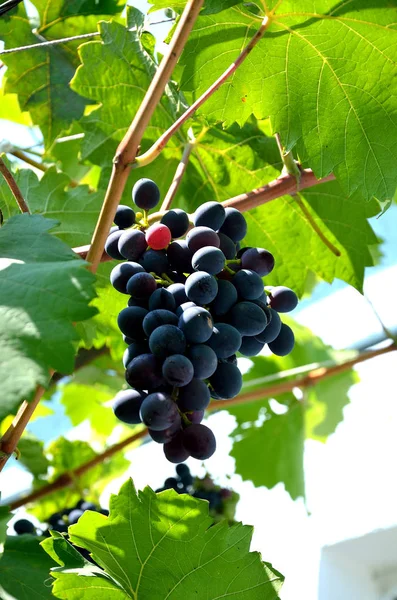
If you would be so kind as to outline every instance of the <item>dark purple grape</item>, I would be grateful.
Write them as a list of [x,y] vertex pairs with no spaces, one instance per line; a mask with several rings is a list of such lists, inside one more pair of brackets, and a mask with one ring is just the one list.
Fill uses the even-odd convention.
[[27,534],[31,534],[36,535],[36,529],[33,523],[27,519],[18,519],[13,525],[15,532],[19,535]]
[[255,356],[262,351],[264,347],[264,343],[259,342],[256,337],[248,336],[243,336],[241,345],[239,350],[240,354],[245,355],[243,356],[250,357]]
[[177,407],[171,396],[159,392],[155,392],[147,396],[144,400],[141,406],[140,413],[141,420],[149,428],[154,431],[160,431],[170,428],[178,419],[179,415]]
[[177,403],[182,412],[205,410],[210,402],[210,393],[207,384],[202,380],[193,378],[186,386],[179,388],[178,398]]
[[207,246],[196,251],[192,258],[192,265],[195,271],[203,271],[212,275],[215,275],[221,272],[224,268],[226,259],[222,251],[218,248],[211,246]]
[[157,288],[157,284],[155,279],[150,273],[142,272],[134,275],[128,280],[126,288],[128,294],[135,299],[141,300],[144,299],[148,299],[151,295]]
[[69,525],[71,525],[75,524],[84,513],[84,511],[77,509],[75,509],[71,511],[68,516],[68,521]]
[[193,269],[191,262],[194,253],[189,249],[185,240],[178,240],[174,241],[168,246],[167,251],[168,260],[172,268],[173,269],[182,273],[191,273]]
[[133,209],[126,205],[118,205],[114,219],[114,223],[121,229],[126,229],[134,225],[135,221],[135,213]]
[[238,294],[236,288],[230,281],[224,280],[218,280],[218,291],[215,299],[211,302],[210,307],[211,313],[217,316],[221,316],[227,314],[229,311],[236,303],[238,299]]
[[189,299],[186,294],[185,289],[185,285],[181,283],[176,283],[169,285],[167,289],[173,296],[177,307],[184,303],[189,301]]
[[140,410],[142,403],[146,396],[146,394],[134,389],[119,391],[114,399],[112,407],[115,416],[121,421],[128,424],[137,424],[141,423]]
[[162,369],[163,376],[168,383],[176,387],[181,387],[187,385],[193,378],[194,371],[193,366],[190,360],[181,354],[175,354],[168,357],[164,362]]
[[[186,339],[184,334],[177,326],[170,324],[166,324],[158,327],[152,332],[149,338],[149,347],[151,352],[156,356],[163,358],[173,355],[180,355],[184,353],[186,348]],[[172,382],[166,377],[167,381]]]
[[258,342],[264,343],[268,343],[272,342],[276,339],[280,332],[282,323],[280,318],[278,314],[274,309],[270,308],[271,318],[266,327],[261,333],[255,336]]
[[173,239],[181,237],[185,235],[188,230],[189,226],[189,217],[187,213],[181,209],[176,208],[168,211],[161,219],[161,223],[165,225],[170,229],[171,233]]
[[143,341],[134,342],[130,343],[124,352],[123,357],[123,364],[124,368],[127,368],[128,364],[136,357],[140,355],[149,353],[149,347],[147,341],[143,339]]
[[289,312],[295,309],[298,303],[298,299],[295,293],[290,288],[282,286],[278,286],[276,287],[272,287],[270,291],[270,306],[278,312],[285,313]]
[[210,383],[213,389],[220,399],[221,398],[227,399],[237,396],[241,390],[242,384],[242,377],[238,367],[230,363],[219,363],[217,369],[210,379]]
[[180,432],[168,443],[164,444],[163,448],[165,456],[169,462],[174,463],[182,463],[189,458],[189,453],[184,447],[182,441],[182,432]]
[[171,293],[165,288],[159,288],[150,296],[149,301],[149,310],[152,311],[159,309],[162,309],[170,311],[174,311],[176,307],[175,299]]
[[272,272],[275,262],[273,255],[267,250],[262,248],[250,248],[243,252],[241,257],[242,265],[243,269],[249,269],[255,271],[258,275],[262,277],[267,275]]
[[174,422],[171,426],[164,430],[160,431],[156,431],[149,429],[148,432],[150,436],[155,442],[163,444],[170,442],[178,433],[181,429],[181,418],[179,413]]
[[134,275],[145,270],[143,268],[140,264],[133,262],[123,262],[125,263],[118,264],[114,267],[110,274],[110,281],[112,285],[115,289],[121,293],[127,294],[127,284],[129,279]]
[[124,260],[124,256],[120,252],[118,248],[118,243],[124,232],[122,230],[118,230],[108,235],[105,245],[105,252],[112,258],[116,260]]
[[194,412],[190,412],[186,413],[186,416],[189,421],[194,424],[198,424],[201,423],[204,417],[205,411],[192,411]]
[[259,275],[255,272],[248,269],[240,269],[232,279],[232,283],[236,288],[240,297],[247,300],[254,300],[260,297],[263,293],[264,289],[263,282]]
[[183,332],[188,343],[202,343],[207,341],[212,334],[213,328],[213,321],[209,311],[201,307],[192,307],[182,312],[181,316],[179,317],[178,326]]
[[214,325],[213,332],[207,343],[208,346],[212,348],[219,359],[226,358],[236,353],[239,349],[241,345],[242,339],[241,335],[237,329],[231,325],[223,323],[218,323]]
[[220,241],[220,249],[223,253],[226,256],[224,257],[228,260],[233,260],[236,256],[236,246],[234,242],[226,235],[224,233],[218,232],[218,236]]
[[122,333],[135,341],[140,340],[144,338],[143,321],[148,312],[146,309],[135,306],[133,307],[127,307],[120,312],[118,316],[118,325]]
[[190,308],[193,308],[198,306],[193,302],[189,301],[179,305],[175,311],[175,312],[178,318],[181,316],[184,311]]
[[279,334],[274,341],[270,342],[268,345],[272,353],[278,356],[285,356],[289,354],[293,349],[295,341],[294,334],[291,328],[287,324],[282,324],[281,329]]
[[169,269],[169,264],[166,252],[163,250],[155,250],[150,248],[144,252],[139,261],[143,268],[148,272],[153,273],[160,275],[165,272]]
[[247,232],[247,225],[246,221],[244,217],[237,209],[231,207],[225,208],[225,220],[221,228],[220,227],[220,232],[226,235],[235,242],[241,241],[245,236]]
[[148,299],[138,299],[130,297],[127,303],[129,307],[139,307],[143,308],[147,310],[148,308]]
[[266,315],[262,309],[254,303],[245,301],[236,304],[230,311],[227,316],[228,318],[228,322],[232,325],[243,335],[253,336],[257,335],[263,331],[267,324],[267,319]]
[[152,354],[143,354],[135,358],[128,364],[125,375],[127,383],[132,387],[139,389],[155,389],[164,384],[164,379],[162,375],[162,361],[157,357]]
[[203,226],[208,227],[216,231],[220,229],[224,222],[225,218],[225,210],[221,203],[210,201],[203,204],[197,208],[193,216],[193,222],[196,227]]
[[187,235],[186,240],[188,248],[194,253],[201,248],[208,246],[213,246],[219,248],[220,244],[219,238],[216,232],[211,229],[207,227],[196,227],[191,229]]
[[203,344],[192,344],[187,350],[186,355],[192,363],[194,368],[194,377],[200,379],[205,379],[211,376],[217,368],[218,360],[214,350],[207,345]]
[[217,295],[218,289],[217,279],[211,275],[203,271],[199,271],[190,275],[189,276],[186,281],[185,288],[188,299],[200,305],[206,305],[213,301]]
[[216,441],[213,433],[207,426],[200,424],[192,424],[183,431],[183,445],[189,454],[191,456],[199,460],[204,460],[213,455],[216,449]]
[[143,327],[145,334],[149,337],[154,330],[162,325],[178,325],[178,317],[172,312],[168,310],[160,309],[149,311],[149,313],[145,316],[143,323]]
[[118,244],[118,250],[122,257],[129,260],[136,261],[140,258],[147,247],[147,244],[144,233],[141,231],[136,229],[132,229],[124,232],[120,232],[123,234],[119,237]]
[[144,210],[149,210],[155,207],[158,203],[160,199],[160,192],[158,187],[155,182],[149,179],[142,178],[135,183],[132,190],[132,198],[135,204],[140,208]]

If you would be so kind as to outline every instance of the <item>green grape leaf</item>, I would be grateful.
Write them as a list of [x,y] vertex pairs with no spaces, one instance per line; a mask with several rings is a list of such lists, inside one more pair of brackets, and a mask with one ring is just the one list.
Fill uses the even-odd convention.
[[[231,594],[237,600],[251,599],[276,600],[284,578],[270,564],[261,562],[259,554],[248,552],[253,528],[237,524],[229,528],[225,521],[211,527],[212,521],[208,514],[208,503],[186,495],[179,495],[169,490],[157,495],[149,488],[137,493],[130,479],[123,486],[118,495],[111,498],[109,517],[94,513],[85,513],[76,525],[69,528],[71,542],[90,551],[94,559],[104,570],[106,575],[114,580],[113,587],[118,593],[121,587],[125,595],[115,594],[115,598],[132,598],[136,600],[176,600],[198,596],[206,600],[214,600]],[[63,598],[77,597],[71,595],[78,580],[84,591],[84,599],[98,598],[89,578],[75,575],[66,580],[63,572],[56,572],[53,590],[56,597]],[[207,584],[202,586],[203,576]]]
[[[20,214],[20,210],[10,189],[4,178],[1,175],[0,180],[0,209],[2,213],[4,222],[10,217],[14,215]],[[19,188],[25,191],[29,186],[33,172],[29,169],[24,169],[12,174]],[[5,163],[9,171],[12,171],[12,164],[3,154],[2,159]]]
[[[286,322],[293,328],[296,339],[295,347],[291,354],[282,358],[274,356],[257,356],[252,359],[252,366],[244,376],[243,392],[263,391],[262,398],[229,408],[229,412],[236,417],[238,427],[232,432],[233,448],[231,454],[236,459],[236,471],[245,480],[252,480],[256,486],[265,486],[270,488],[281,482],[293,499],[304,495],[303,442],[309,438],[324,442],[343,419],[343,410],[349,402],[348,391],[358,380],[357,374],[351,368],[321,381],[304,391],[303,401],[297,401],[292,391],[277,395],[273,390],[268,397],[265,393],[266,386],[272,386],[282,381],[294,380],[294,388],[300,388],[299,383],[309,371],[318,368],[322,365],[330,365],[350,359],[352,352],[335,352],[331,347],[327,346],[308,329],[283,317]],[[274,398],[279,404],[275,406],[271,403]],[[252,462],[252,456],[256,456],[257,460]]]
[[[374,197],[384,200],[393,197],[397,184],[397,175],[394,165],[397,159],[397,111],[394,99],[397,89],[397,69],[394,49],[397,41],[395,0],[379,0],[375,7],[372,0],[356,0],[338,5],[334,0],[305,0],[298,5],[293,0],[286,0],[279,5],[268,30],[243,64],[205,104],[200,113],[212,122],[220,120],[225,126],[236,121],[242,126],[252,113],[259,119],[270,117],[273,131],[279,132],[285,148],[290,149],[296,146],[301,160],[312,168],[320,178],[333,171],[348,196],[357,191],[365,200]],[[238,6],[217,14],[199,18],[180,59],[184,67],[181,84],[182,90],[190,102],[202,94],[233,61],[260,27],[262,18]]]
[[48,584],[50,577],[50,570],[54,565],[53,561],[40,545],[40,538],[27,534],[20,536],[11,536],[7,537],[3,556],[0,563],[1,578],[0,579],[0,597],[6,600],[49,600],[53,597],[51,593],[51,588]]
[[115,391],[105,386],[95,385],[86,385],[75,383],[67,383],[61,388],[62,394],[61,401],[65,407],[65,411],[73,426],[75,426],[88,419],[91,427],[96,432],[104,436],[109,436],[117,424],[117,421],[110,406],[104,406],[105,403],[110,401],[115,395]]
[[12,216],[0,230],[0,253],[1,261],[0,282],[0,379],[2,383],[2,398],[0,412],[0,419],[14,411],[21,399],[31,399],[38,384],[47,386],[50,368],[67,374],[73,370],[75,349],[73,342],[79,339],[72,322],[84,320],[95,314],[95,309],[87,306],[94,296],[93,286],[94,276],[88,272],[83,261],[78,260],[72,251],[48,232],[57,224],[38,215],[24,215]]
[[0,560],[4,550],[4,545],[6,538],[6,534],[8,526],[8,523],[12,516],[8,506],[0,506]]
[[[124,454],[120,453],[97,465],[75,479],[75,485],[49,494],[35,502],[30,511],[34,515],[41,521],[46,522],[49,517],[56,512],[62,510],[66,507],[73,507],[82,496],[89,500],[99,504],[99,496],[110,481],[124,473],[130,463],[124,458]],[[39,489],[55,480],[63,474],[74,470],[97,456],[93,448],[86,442],[77,440],[73,441],[60,437],[49,445],[46,449],[46,455],[50,461],[49,476],[47,480],[34,480],[34,488]]]
[[31,435],[26,434],[18,441],[18,450],[20,451],[19,462],[25,466],[36,478],[47,473],[49,462],[44,453],[44,443]]
[[[4,55],[3,61],[9,68],[5,92],[17,93],[21,110],[30,112],[33,121],[41,128],[47,149],[62,130],[67,130],[73,121],[82,117],[87,100],[70,89],[69,83],[78,65],[77,47],[82,43],[80,40],[51,47],[37,48],[33,51]],[[119,14],[124,9],[124,3],[120,0],[86,0],[82,2],[78,0],[35,0],[33,3],[38,12],[39,26],[28,18],[23,4],[19,5],[18,10],[0,19],[0,38],[6,42],[8,48],[40,43],[44,38],[49,41],[57,39],[96,32],[99,19]]]
[[[144,21],[144,15],[132,7],[127,7],[127,28],[118,23],[98,23],[103,43],[93,42],[84,44],[79,51],[82,63],[71,83],[72,89],[101,106],[82,119],[80,123],[86,133],[82,146],[82,159],[88,158],[97,165],[110,165],[117,146],[121,141],[138,109],[156,70],[156,65],[142,44],[140,36]],[[142,151],[156,139],[170,126],[181,98],[169,88],[166,96],[154,113],[142,143]],[[114,109],[123,106],[122,110]]]
[[7,78],[3,76],[0,89],[0,119],[8,120],[22,125],[31,126],[32,122],[28,112],[22,112],[19,105],[17,96],[15,93],[11,94],[6,94],[5,89]]

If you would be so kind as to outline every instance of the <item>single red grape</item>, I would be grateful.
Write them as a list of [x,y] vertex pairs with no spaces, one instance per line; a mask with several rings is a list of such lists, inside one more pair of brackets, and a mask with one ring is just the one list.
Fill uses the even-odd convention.
[[171,233],[169,228],[165,225],[160,223],[156,223],[148,228],[146,232],[146,240],[149,247],[155,250],[161,250],[166,248],[170,244],[171,238]]

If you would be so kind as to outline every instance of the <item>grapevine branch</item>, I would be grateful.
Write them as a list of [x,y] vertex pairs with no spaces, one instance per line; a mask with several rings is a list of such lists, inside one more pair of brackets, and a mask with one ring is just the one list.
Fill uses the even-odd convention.
[[2,174],[22,213],[30,213],[29,207],[24,199],[22,194],[11,172],[10,172],[2,158],[0,156],[0,171]]
[[128,131],[118,147],[113,163],[113,169],[102,208],[87,256],[87,260],[91,263],[91,270],[95,272],[100,262],[108,233],[112,224],[117,207],[119,203],[133,163],[136,157],[142,137],[159,102],[201,9],[204,0],[188,0],[166,53],[162,60]]
[[194,146],[194,142],[187,142],[185,146],[181,160],[177,168],[172,182],[161,206],[160,212],[164,212],[170,209],[173,200],[181,183],[182,178],[186,170],[188,163],[190,155]]
[[19,52],[38,48],[47,47],[64,43],[81,39],[88,39],[100,35],[100,32],[94,32],[92,33],[83,34],[75,36],[72,36],[65,38],[47,41],[41,42],[34,44],[18,47],[8,49],[0,51],[0,55],[4,55]]
[[[393,343],[383,348],[359,353],[353,358],[331,366],[319,366],[305,375],[284,381],[280,381],[265,387],[246,392],[233,399],[213,401],[209,407],[208,411],[216,411],[237,405],[279,395],[297,388],[302,389],[316,385],[320,381],[344,372],[363,362],[389,353],[397,350],[397,345]],[[37,500],[55,491],[72,485],[75,479],[136,441],[147,436],[147,429],[143,429],[138,433],[134,434],[115,445],[110,447],[100,454],[71,472],[62,474],[57,480],[21,498],[10,504],[10,508],[14,510],[24,505]]]
[[22,161],[41,171],[45,172],[49,169],[43,163],[35,160],[30,157],[25,153],[19,150],[15,149],[14,149],[8,153],[10,154]]
[[223,85],[230,76],[234,74],[237,69],[244,61],[265,33],[270,24],[269,18],[265,16],[259,29],[238,57],[222,74],[181,116],[152,146],[147,152],[140,156],[135,158],[134,168],[148,165],[159,155],[170,139],[180,128],[200,107],[207,100]]

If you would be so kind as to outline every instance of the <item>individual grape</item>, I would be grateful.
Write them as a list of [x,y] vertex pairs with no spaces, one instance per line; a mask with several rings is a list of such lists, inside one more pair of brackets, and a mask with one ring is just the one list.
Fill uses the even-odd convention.
[[193,253],[200,249],[207,246],[213,246],[219,248],[220,244],[220,241],[217,233],[208,227],[195,227],[189,231],[186,237],[187,246]]
[[189,458],[189,452],[184,448],[182,440],[183,440],[182,432],[178,433],[171,441],[167,443],[163,446],[164,453],[168,461],[172,463],[182,463]]
[[218,290],[217,294],[215,298],[210,305],[210,309],[213,314],[217,316],[221,316],[227,314],[231,308],[235,305],[238,299],[238,295],[236,287],[229,281],[225,280],[218,280]]
[[234,354],[230,356],[225,358],[226,359],[219,359],[220,362],[233,364],[236,365],[238,364],[237,358],[238,357]]
[[257,305],[251,302],[244,301],[236,304],[230,311],[227,316],[228,318],[228,322],[232,325],[244,336],[253,336],[257,335],[263,331],[267,324],[267,318],[265,312]]
[[295,339],[294,334],[291,328],[287,324],[282,324],[280,332],[278,336],[271,342],[268,345],[272,353],[278,356],[285,356],[289,354],[293,349],[295,343]]
[[178,317],[180,317],[183,312],[189,308],[193,308],[197,306],[194,302],[188,301],[178,306],[175,312]]
[[145,235],[147,243],[149,247],[155,250],[161,250],[167,248],[171,241],[171,232],[167,226],[161,223],[155,223],[148,228]]
[[209,347],[211,347],[220,359],[226,358],[236,353],[241,346],[242,338],[238,330],[231,325],[223,323],[218,323],[214,325],[213,332],[207,343]]
[[118,318],[118,326],[122,333],[135,341],[138,340],[143,339],[144,335],[142,323],[144,318],[148,312],[146,309],[139,307],[133,307],[128,307],[124,309],[119,313]]
[[256,337],[248,336],[243,336],[241,345],[239,350],[240,354],[245,355],[243,356],[250,357],[255,356],[262,351],[264,347],[264,343],[259,342]]
[[170,264],[173,269],[182,273],[191,273],[193,270],[191,263],[193,255],[193,251],[189,249],[185,240],[179,240],[171,242],[167,249],[167,253],[168,259]]
[[157,288],[157,284],[155,278],[149,273],[141,272],[134,275],[128,280],[126,288],[128,293],[134,298],[139,300],[144,299],[148,299],[151,295]]
[[68,531],[68,526],[64,520],[63,519],[59,519],[58,521],[54,523],[53,529],[59,533],[67,533]]
[[242,384],[242,376],[237,366],[233,364],[223,362],[218,364],[218,368],[214,374],[210,379],[210,384],[217,395],[221,398],[225,399],[232,398],[238,395],[241,390]]
[[259,306],[265,311],[268,318],[270,318],[270,316],[268,312],[270,308],[268,304],[268,297],[265,291],[263,291],[263,293],[256,299],[252,300],[252,302],[253,302]]
[[172,440],[175,435],[177,435],[181,428],[181,418],[178,412],[177,417],[171,426],[166,429],[161,431],[157,431],[149,429],[148,432],[153,441],[157,443],[165,444]]
[[203,271],[199,271],[192,274],[187,278],[185,286],[187,298],[197,304],[204,305],[208,304],[214,300],[217,294],[218,288],[217,280],[211,275]]
[[176,491],[178,488],[178,483],[177,479],[173,477],[170,477],[166,479],[164,483],[164,488],[167,489],[173,489]]
[[156,431],[161,431],[167,429],[172,426],[174,422],[178,419],[179,415],[177,407],[171,396],[159,392],[155,392],[147,396],[142,403],[140,411],[140,416],[143,423],[152,430]]
[[115,232],[115,231],[119,231],[119,227],[117,226],[112,226],[110,229],[109,234],[107,235],[109,235]]
[[204,344],[192,344],[187,350],[186,355],[192,363],[194,368],[194,377],[200,379],[205,379],[211,376],[216,370],[218,362],[217,357],[213,349]]
[[228,260],[233,260],[236,256],[236,246],[234,242],[226,235],[224,233],[218,232],[218,236],[220,241],[220,249],[223,253],[226,256],[224,257]]
[[138,229],[126,230],[128,231],[123,232],[118,241],[118,250],[122,257],[132,261],[136,261],[140,258],[147,247],[147,245],[144,233]]
[[183,273],[174,271],[171,270],[166,273],[170,280],[174,283],[181,283],[185,284],[187,277],[188,276]]
[[128,424],[137,424],[141,423],[140,410],[142,403],[146,396],[146,394],[134,389],[129,389],[127,390],[123,390],[117,393],[114,399],[112,407],[115,416],[121,421]]
[[204,417],[205,411],[195,411],[187,413],[185,415],[190,422],[194,424],[198,424],[201,423]]
[[155,389],[164,383],[164,379],[162,375],[162,361],[157,357],[152,354],[143,354],[133,359],[127,366],[125,375],[127,383],[132,387],[139,389]]
[[179,465],[177,465],[175,469],[178,476],[181,477],[182,477],[189,474],[190,476],[190,470],[188,466],[189,465],[181,464]]
[[267,250],[262,248],[261,248],[250,248],[243,252],[241,257],[242,265],[243,269],[249,269],[256,272],[261,277],[265,276],[272,272],[275,262],[273,255]]
[[152,311],[159,309],[162,309],[170,311],[174,311],[176,306],[175,300],[172,294],[165,288],[159,288],[150,296],[149,301],[149,310]]
[[123,262],[125,263],[118,264],[113,268],[110,274],[110,281],[112,285],[115,289],[121,293],[126,294],[128,293],[126,288],[128,280],[134,275],[140,272],[144,271],[143,267],[139,264],[135,262]]
[[176,387],[181,387],[187,385],[193,378],[194,371],[193,366],[189,359],[181,354],[175,354],[168,357],[164,362],[162,372],[164,377],[167,382]]
[[207,341],[211,336],[213,329],[213,321],[209,312],[205,309],[201,307],[192,307],[184,311],[179,318],[178,326],[183,332],[188,343],[202,343]]
[[232,280],[233,285],[235,286],[238,292],[240,297],[247,300],[254,300],[258,298],[262,294],[264,290],[263,286],[263,282],[260,276],[255,272],[248,269],[242,269],[237,272],[234,276]]
[[79,519],[84,513],[84,511],[78,509],[74,509],[69,513],[68,518],[69,525],[71,525],[76,524]]
[[83,501],[80,508],[83,511],[89,510],[97,512],[97,507],[94,503],[86,501]]
[[241,241],[245,236],[247,232],[247,225],[246,221],[244,217],[237,209],[231,207],[225,208],[225,220],[221,228],[220,227],[220,232],[226,235],[235,242]]
[[225,265],[226,259],[222,251],[218,248],[210,246],[196,250],[192,258],[192,265],[195,271],[204,271],[212,275],[220,273],[223,269]]
[[[60,519],[62,518],[62,513],[60,512],[56,512],[58,513],[54,513],[48,520],[49,525],[53,528],[59,520]],[[80,508],[80,506],[76,505],[77,508]],[[83,503],[83,501],[80,502]]]
[[238,249],[237,252],[236,257],[239,259],[241,259],[242,255],[247,251],[251,249],[253,247],[248,246],[244,246],[244,247]]
[[272,342],[276,339],[280,332],[282,323],[280,318],[278,314],[274,309],[270,308],[271,315],[271,319],[268,323],[265,329],[260,334],[256,335],[256,339],[261,343],[268,343]]
[[119,230],[109,234],[105,243],[105,251],[112,259],[119,260],[124,260],[124,256],[120,252],[118,248],[119,241],[124,233],[122,230]]
[[205,410],[210,402],[210,395],[208,387],[206,383],[200,379],[194,378],[187,385],[179,388],[179,391],[177,403],[182,412]]
[[203,204],[197,208],[193,216],[193,222],[196,227],[201,226],[208,227],[216,231],[220,229],[224,222],[225,218],[225,211],[224,207],[219,203],[214,201],[210,201]]
[[148,308],[148,299],[138,299],[130,297],[128,300],[127,305],[128,303],[128,307],[139,307],[143,308],[147,310]]
[[123,341],[128,345],[130,345],[134,343],[134,341],[133,339],[129,337],[124,334],[122,334]]
[[140,355],[149,353],[149,349],[147,341],[143,341],[135,342],[130,343],[124,352],[123,357],[123,363],[125,369],[127,366],[131,360]]
[[31,534],[36,535],[36,531],[35,527],[33,523],[27,519],[19,519],[19,520],[15,522],[13,526],[15,531],[18,535],[29,534]]
[[272,287],[270,293],[270,306],[278,312],[285,313],[289,312],[295,309],[298,303],[298,299],[295,293],[290,288],[282,286],[278,286],[276,287]]
[[213,455],[216,449],[216,441],[213,433],[207,426],[200,424],[192,424],[183,431],[183,445],[189,454],[191,456],[199,460],[204,460]]
[[135,222],[135,213],[133,209],[126,205],[118,205],[114,219],[114,223],[121,229],[126,229],[132,226]]
[[182,331],[174,325],[166,324],[156,328],[151,334],[149,338],[149,347],[151,352],[156,356],[163,358],[173,355],[179,355],[184,353],[186,348],[186,340]]
[[189,217],[187,213],[181,209],[176,208],[168,211],[161,219],[161,223],[165,225],[170,229],[171,233],[173,239],[181,237],[185,235],[188,230],[189,226]]
[[149,179],[143,178],[135,183],[132,190],[132,198],[135,204],[140,208],[144,210],[149,210],[155,207],[158,203],[160,199],[160,192],[158,187],[155,182]]
[[158,310],[150,311],[145,317],[143,323],[143,329],[147,336],[150,336],[154,330],[162,325],[170,324],[171,325],[178,325],[178,317],[174,313],[167,310],[161,309],[156,309]]
[[186,294],[185,287],[185,285],[180,283],[175,283],[168,286],[167,290],[172,294],[176,303],[176,306],[179,306],[184,303],[189,301],[189,299]]
[[155,250],[150,248],[144,252],[139,261],[143,268],[149,273],[153,272],[160,275],[168,270],[169,264],[166,252],[163,250]]

